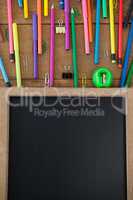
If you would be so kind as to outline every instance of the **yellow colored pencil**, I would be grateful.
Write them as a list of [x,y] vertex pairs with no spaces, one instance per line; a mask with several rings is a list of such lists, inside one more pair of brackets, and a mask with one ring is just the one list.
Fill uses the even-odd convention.
[[15,23],[13,23],[13,34],[14,44],[15,58],[16,72],[17,86],[20,87],[22,86],[21,80],[21,76],[20,61],[19,46],[19,42],[18,31],[17,24]]
[[115,44],[116,46],[115,41],[116,43],[115,38],[115,23],[114,19],[115,21],[114,12],[114,5],[113,0],[109,0],[109,4],[110,18],[110,35],[111,49],[111,57],[112,63],[116,63],[116,47]]
[[28,0],[23,0],[24,13],[24,17],[26,20],[29,16],[28,5]]
[[48,0],[44,0],[44,16],[48,16]]

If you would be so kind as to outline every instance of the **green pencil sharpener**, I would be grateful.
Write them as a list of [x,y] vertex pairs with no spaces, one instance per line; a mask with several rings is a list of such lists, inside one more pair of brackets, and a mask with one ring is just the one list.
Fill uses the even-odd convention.
[[98,88],[107,88],[112,86],[113,80],[113,75],[111,71],[105,67],[102,67],[98,68],[98,69],[94,71],[92,79],[93,83],[94,86]]

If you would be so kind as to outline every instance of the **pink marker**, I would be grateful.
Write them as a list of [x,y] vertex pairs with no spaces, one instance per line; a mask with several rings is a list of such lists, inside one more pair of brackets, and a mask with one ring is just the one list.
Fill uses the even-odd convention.
[[49,85],[51,88],[54,84],[54,64],[55,60],[54,56],[55,57],[54,53],[55,45],[55,17],[54,4],[52,4],[51,9],[51,21],[50,36],[50,80]]
[[12,8],[12,0],[7,0],[7,5],[8,19],[8,25],[9,39],[9,58],[11,62],[14,62],[15,58],[14,57],[14,52],[13,37],[13,29],[12,25],[13,21]]
[[85,45],[85,53],[88,54],[90,53],[89,36],[88,23],[88,19],[87,15],[88,17],[87,12],[87,4],[86,0],[82,0],[82,9],[84,24],[84,31]]

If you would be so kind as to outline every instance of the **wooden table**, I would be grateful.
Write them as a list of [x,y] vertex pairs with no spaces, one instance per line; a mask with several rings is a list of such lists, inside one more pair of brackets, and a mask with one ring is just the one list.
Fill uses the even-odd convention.
[[[30,12],[30,16],[28,20],[24,20],[23,15],[23,11],[17,6],[17,1],[13,1],[13,17],[14,21],[18,24],[20,43],[21,67],[23,83],[23,86],[30,87],[44,87],[44,76],[46,72],[49,72],[49,52],[50,30],[50,17],[43,17],[43,43],[44,51],[42,56],[39,56],[39,78],[36,82],[33,78],[33,64],[32,41],[32,26],[31,15],[33,11],[36,11],[36,1],[32,0],[32,4],[30,4],[29,8]],[[91,55],[89,56],[85,55],[84,44],[84,40],[83,21],[81,9],[81,3],[75,0],[71,0],[71,7],[78,9],[79,15],[76,19],[77,41],[78,60],[79,78],[80,85],[81,83],[82,74],[86,72],[87,78],[87,83],[88,87],[92,87],[92,73],[98,66],[93,64],[93,43],[91,46]],[[56,34],[55,62],[55,87],[70,87],[73,85],[72,81],[66,81],[62,79],[62,73],[65,67],[63,66],[72,65],[72,51],[65,51],[65,38],[63,34]],[[100,66],[106,66],[112,71],[114,76],[114,80],[113,87],[118,87],[121,73],[121,70],[115,65],[111,63],[110,54],[110,41],[109,20],[103,20],[101,16],[101,30],[100,53]],[[1,16],[0,17],[0,23],[2,30],[4,34],[4,41],[0,45],[0,55],[3,57],[6,68],[10,78],[14,86],[16,85],[15,68],[15,64],[11,64],[9,61],[8,48],[8,42],[7,15],[6,2],[5,0],[1,0],[0,3]],[[64,19],[64,12],[58,9],[58,0],[54,0],[56,9],[56,25],[58,25],[58,19]],[[117,44],[118,32],[118,7],[115,11],[116,15],[115,19],[116,33],[116,42]],[[124,30],[123,43],[124,47],[127,46],[126,45],[128,29]],[[93,20],[94,34],[95,32],[95,6],[94,4],[93,13]],[[126,0],[124,4],[124,13],[126,12],[128,4],[130,0]],[[4,86],[4,83],[0,74],[0,86]],[[50,0],[49,3],[51,5],[52,0]],[[131,58],[131,60],[133,56],[133,52]],[[125,48],[123,52],[124,55]]]

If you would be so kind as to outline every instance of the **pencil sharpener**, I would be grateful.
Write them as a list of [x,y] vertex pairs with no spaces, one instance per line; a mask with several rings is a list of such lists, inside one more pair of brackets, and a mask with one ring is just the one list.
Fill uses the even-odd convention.
[[105,67],[100,67],[100,68],[95,71],[94,71],[92,79],[93,83],[94,86],[98,88],[107,88],[112,86],[113,80],[113,75],[111,71]]

